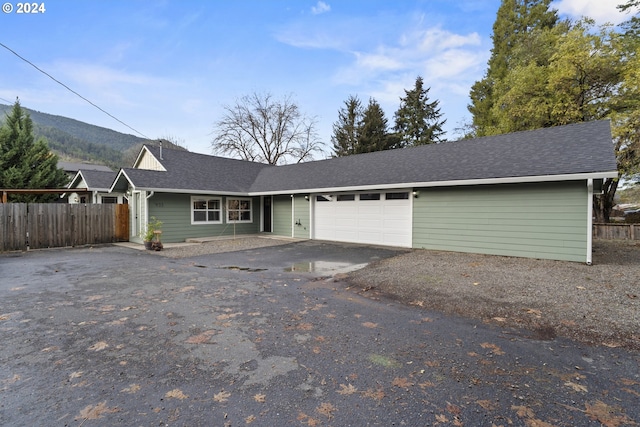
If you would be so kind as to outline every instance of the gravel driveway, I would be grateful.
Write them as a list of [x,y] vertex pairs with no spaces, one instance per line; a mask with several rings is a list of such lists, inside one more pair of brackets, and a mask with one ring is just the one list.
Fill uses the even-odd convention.
[[409,304],[502,325],[529,329],[535,338],[552,339],[557,336],[564,336],[587,343],[615,347],[640,348],[640,243],[625,241],[601,241],[594,242],[594,263],[590,266],[580,263],[420,250],[411,251],[405,254],[378,262],[351,274],[348,281],[367,291],[390,294]]
[[[590,266],[580,263],[423,250],[408,250],[404,254],[377,262],[341,278],[362,289],[363,294],[376,298],[384,296],[398,299],[408,304],[506,326],[529,329],[533,338],[550,339],[561,336],[592,344],[640,349],[640,242],[596,240],[594,244],[594,263]],[[156,254],[163,256],[178,258],[288,244],[289,240],[254,237],[245,237],[170,248]]]

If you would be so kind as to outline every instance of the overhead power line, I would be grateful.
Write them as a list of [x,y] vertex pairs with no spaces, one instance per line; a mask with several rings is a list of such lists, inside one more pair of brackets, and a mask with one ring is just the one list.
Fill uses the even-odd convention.
[[30,65],[37,70],[48,77],[55,82],[62,86],[69,91],[88,103],[113,119],[145,138],[150,140],[150,138],[134,128],[130,126],[91,101],[77,92],[48,73],[40,68],[30,61],[19,54],[15,51],[4,44],[0,42],[0,46],[1,46],[16,56],[23,61]]

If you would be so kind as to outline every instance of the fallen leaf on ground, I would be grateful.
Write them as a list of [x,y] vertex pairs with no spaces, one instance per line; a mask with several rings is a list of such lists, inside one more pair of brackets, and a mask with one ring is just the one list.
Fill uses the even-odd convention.
[[486,342],[481,344],[481,347],[486,349],[490,349],[493,354],[498,355],[505,355],[504,351],[502,351],[500,347],[496,345],[491,343]]
[[457,406],[448,402],[447,401],[447,405],[446,410],[453,415],[460,415],[461,413],[461,409]]
[[221,392],[216,394],[213,396],[213,400],[216,402],[226,402],[231,395],[231,393],[229,392],[221,391]]
[[542,312],[540,310],[534,309],[525,309],[527,314],[531,314],[539,318],[542,316]]
[[83,372],[84,371],[74,371],[76,372],[72,372],[69,376],[70,379],[79,378],[82,376]]
[[250,424],[256,420],[257,418],[253,415],[251,415],[245,418],[245,422],[246,424]]
[[533,410],[525,406],[519,406],[513,405],[510,409],[515,410],[519,418],[525,418],[525,422],[526,426],[531,427],[555,427],[555,426],[542,420],[535,418],[535,414]]
[[218,320],[226,320],[237,317],[238,316],[243,314],[242,312],[239,312],[235,313],[230,313],[218,315],[216,318]]
[[492,411],[498,408],[498,406],[495,401],[487,400],[479,400],[475,402],[484,409],[488,411]]
[[377,323],[368,322],[364,322],[363,324],[362,322],[362,326],[369,328],[376,328],[378,326]]
[[127,387],[121,390],[121,392],[132,394],[133,394],[140,390],[141,389],[140,385],[134,383]]
[[353,394],[357,392],[357,388],[352,385],[353,384],[343,385],[345,384],[340,384],[340,390],[337,391],[338,394],[345,395],[349,395]]
[[176,388],[170,391],[165,394],[165,397],[170,398],[175,398],[181,400],[188,398],[188,395],[184,394],[181,390]]
[[3,383],[12,384],[20,380],[21,379],[20,375],[16,374],[13,374],[15,375],[11,378],[4,380],[0,381]]
[[637,425],[634,421],[623,414],[615,414],[621,412],[618,408],[613,407],[599,400],[592,404],[585,402],[585,412],[591,420],[596,420],[606,427],[613,427]]
[[311,417],[310,417],[306,414],[302,412],[301,411],[298,415],[297,420],[311,427],[319,426],[320,425],[320,421]]
[[297,325],[297,329],[300,330],[304,331],[308,331],[313,329],[313,324],[304,322]]
[[408,388],[414,385],[414,383],[410,382],[407,378],[401,377],[397,377],[392,381],[392,385],[393,385],[400,388]]
[[325,402],[320,405],[320,406],[316,408],[316,412],[327,417],[330,420],[333,416],[333,412],[337,411],[336,407],[331,404],[332,403]]
[[586,386],[581,385],[570,381],[568,381],[564,383],[564,385],[573,389],[574,391],[579,392],[584,392],[586,393],[588,391]]
[[256,402],[260,403],[264,403],[266,400],[266,395],[262,394],[257,394],[253,397]]
[[95,351],[100,351],[110,346],[105,342],[103,341],[99,341],[88,348],[88,350]]
[[106,400],[100,403],[95,405],[89,405],[84,408],[76,418],[76,420],[82,419],[83,420],[93,420],[101,418],[103,414],[108,413],[112,413],[120,411],[117,407],[112,408],[106,407]]
[[185,342],[191,344],[199,344],[210,343],[211,337],[212,335],[216,334],[216,330],[209,330],[196,335],[192,336],[188,338]]
[[640,385],[640,382],[639,382],[635,380],[624,378],[622,378],[617,381],[624,385],[631,386],[636,385]]
[[385,397],[385,392],[381,389],[367,389],[366,391],[362,393],[364,397],[367,397],[375,400],[380,401]]

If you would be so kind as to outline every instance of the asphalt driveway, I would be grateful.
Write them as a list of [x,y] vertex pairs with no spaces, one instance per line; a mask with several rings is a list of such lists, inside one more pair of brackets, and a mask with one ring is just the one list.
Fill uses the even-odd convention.
[[566,340],[539,341],[516,329],[504,329],[406,306],[389,299],[369,299],[358,295],[339,280],[339,273],[397,253],[392,250],[353,245],[301,242],[273,247],[179,259],[163,258],[147,252],[112,246],[81,249],[64,249],[0,255],[0,426],[70,425],[185,426],[299,425],[318,426],[419,426],[426,425],[621,426],[640,424],[640,354],[622,349],[585,346]]

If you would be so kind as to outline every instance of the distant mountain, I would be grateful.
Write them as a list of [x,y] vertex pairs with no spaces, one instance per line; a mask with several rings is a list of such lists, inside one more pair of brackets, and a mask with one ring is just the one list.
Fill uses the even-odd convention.
[[[42,137],[46,138],[49,148],[57,154],[61,160],[76,162],[86,162],[106,165],[116,170],[122,167],[130,167],[142,144],[157,145],[157,140],[149,140],[65,117],[40,112],[26,108],[22,105],[23,110],[28,112],[34,124],[34,133],[36,138]],[[13,106],[0,104],[0,124],[4,122],[5,116]],[[162,140],[166,147],[175,148],[175,144]]]

